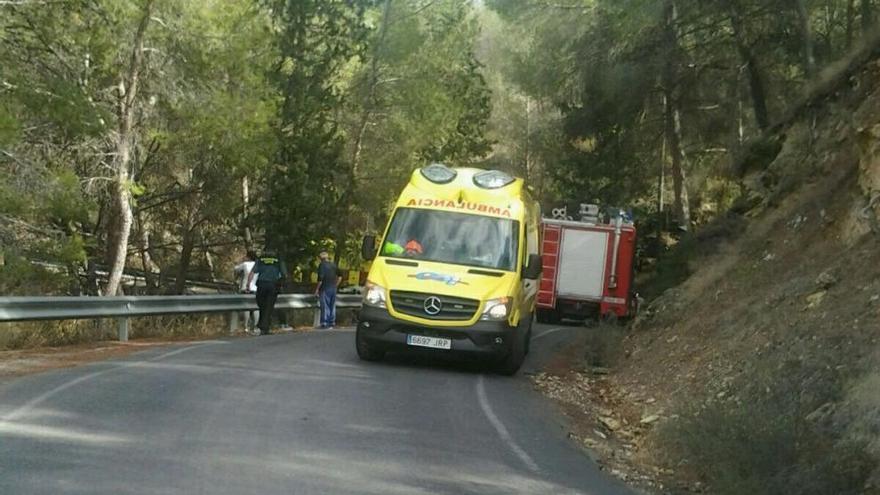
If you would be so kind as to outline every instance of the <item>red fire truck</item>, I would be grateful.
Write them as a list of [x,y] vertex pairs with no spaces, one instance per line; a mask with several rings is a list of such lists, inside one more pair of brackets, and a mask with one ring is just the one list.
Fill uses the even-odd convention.
[[553,209],[553,218],[543,220],[543,273],[537,297],[538,320],[542,322],[556,322],[564,318],[583,319],[594,316],[615,319],[634,315],[637,308],[637,299],[632,286],[636,237],[636,227],[623,211],[615,209],[613,214],[601,216],[597,205],[580,205],[580,213],[576,219],[566,215],[565,209]]

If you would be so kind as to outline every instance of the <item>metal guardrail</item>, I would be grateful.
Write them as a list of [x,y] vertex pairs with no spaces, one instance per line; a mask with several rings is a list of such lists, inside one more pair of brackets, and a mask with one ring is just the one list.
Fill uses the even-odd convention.
[[[248,294],[226,295],[157,296],[77,297],[0,297],[0,322],[109,318],[118,319],[118,335],[120,341],[127,341],[131,317],[207,313],[230,313],[229,323],[231,332],[237,329],[239,312],[258,310],[254,295]],[[319,307],[316,296],[305,294],[280,294],[274,308],[292,310],[313,309],[317,312]],[[359,308],[361,304],[361,295],[338,294],[336,308]]]

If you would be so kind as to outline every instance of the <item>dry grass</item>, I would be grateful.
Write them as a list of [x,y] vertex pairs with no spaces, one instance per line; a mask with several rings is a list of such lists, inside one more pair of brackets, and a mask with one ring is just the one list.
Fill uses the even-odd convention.
[[[749,376],[750,381],[737,396],[711,400],[698,406],[688,406],[679,420],[665,423],[657,438],[680,460],[673,469],[684,469],[707,481],[715,493],[722,495],[733,494],[773,495],[783,493],[809,495],[877,493],[870,491],[870,480],[879,465],[867,434],[854,435],[836,419],[837,406],[844,396],[844,377],[818,360],[790,360],[780,365],[765,364]],[[880,400],[872,398],[875,415]]]

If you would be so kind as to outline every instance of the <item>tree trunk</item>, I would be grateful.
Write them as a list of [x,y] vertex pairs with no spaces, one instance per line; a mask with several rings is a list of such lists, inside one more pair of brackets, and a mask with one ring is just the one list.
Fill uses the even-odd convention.
[[532,101],[530,97],[526,96],[525,114],[526,120],[526,126],[524,139],[525,177],[527,183],[531,184],[534,177],[532,161],[531,139],[532,127],[531,119],[532,109]]
[[250,212],[249,203],[250,195],[249,180],[248,176],[244,176],[241,181],[242,195],[243,233],[244,242],[246,251],[254,250],[254,244],[252,232],[250,226]]
[[147,292],[151,294],[156,293],[159,286],[159,279],[161,276],[161,269],[152,258],[150,237],[151,233],[150,226],[143,213],[138,213],[137,218],[139,246],[143,271],[145,275],[145,281],[147,288]]
[[182,227],[181,250],[176,276],[174,294],[183,294],[186,287],[186,280],[190,265],[195,244],[195,238],[193,229],[186,225]]
[[730,20],[737,50],[748,73],[750,93],[757,126],[763,131],[769,127],[769,121],[763,77],[754,54],[745,37],[740,7],[737,2],[731,2]]
[[351,162],[351,177],[356,177],[360,164],[364,137],[375,106],[376,89],[378,85],[379,71],[379,63],[380,53],[386,37],[389,20],[391,1],[385,0],[383,7],[383,12],[378,39],[374,48],[372,58],[370,62],[370,69],[367,92],[363,105],[363,109],[358,127],[358,131],[356,135]]
[[112,258],[106,294],[112,296],[119,292],[121,280],[126,263],[128,243],[133,217],[129,179],[132,149],[134,145],[133,129],[134,113],[140,73],[142,67],[144,38],[151,15],[154,0],[146,0],[134,40],[128,72],[119,83],[118,123],[115,158],[114,157],[115,181],[113,192],[113,207],[116,211],[114,216],[116,229],[112,251]]
[[675,209],[679,224],[679,228],[685,231],[690,230],[691,216],[690,212],[689,197],[686,180],[688,160],[682,144],[682,131],[680,111],[676,102],[674,100],[670,106],[672,110],[673,128],[672,135],[673,139],[671,148],[672,156],[672,164],[673,180],[675,199]]
[[381,50],[385,42],[391,8],[391,0],[384,0],[383,11],[377,39],[370,62],[370,70],[367,85],[367,92],[363,102],[363,106],[352,150],[351,162],[348,172],[347,184],[341,197],[341,203],[340,207],[341,217],[338,221],[339,228],[336,237],[336,249],[334,255],[334,261],[338,264],[342,255],[347,249],[347,235],[355,224],[352,220],[351,207],[355,202],[354,198],[356,191],[358,173],[361,165],[364,139],[374,111],[376,94],[379,78],[379,61]]
[[874,21],[873,16],[873,6],[871,0],[861,0],[860,7],[861,23],[863,34],[868,33],[873,25]]
[[665,5],[666,15],[665,37],[666,49],[666,56],[663,85],[664,97],[664,114],[666,138],[671,156],[673,187],[674,192],[673,207],[679,227],[684,230],[690,230],[690,215],[687,190],[685,181],[686,177],[686,157],[682,145],[682,134],[678,95],[681,91],[678,79],[679,53],[679,48],[677,27],[678,15],[675,3],[671,0],[667,0]]
[[813,36],[810,20],[809,13],[806,7],[804,0],[792,0],[797,14],[802,40],[802,49],[804,60],[804,69],[807,76],[811,77],[815,75],[816,69],[815,52]]
[[214,261],[214,257],[211,252],[206,239],[203,228],[199,228],[198,233],[198,242],[201,246],[204,257],[204,260],[208,268],[210,281],[215,282],[217,281],[216,273],[216,269]]
[[[665,181],[668,140],[668,132],[664,133],[664,138],[661,145],[660,162],[658,173],[658,189],[657,202],[658,212],[662,216],[665,210],[665,189],[666,185]],[[664,112],[666,105],[666,99],[664,96]]]

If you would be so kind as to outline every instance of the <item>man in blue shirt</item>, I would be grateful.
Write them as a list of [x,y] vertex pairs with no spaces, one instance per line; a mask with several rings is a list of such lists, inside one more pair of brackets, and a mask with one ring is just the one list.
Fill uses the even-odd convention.
[[272,316],[279,291],[284,282],[286,269],[281,261],[268,250],[257,259],[248,279],[248,286],[256,276],[256,298],[259,309],[259,318],[257,326],[259,327],[261,335],[269,335]]
[[329,259],[329,255],[325,250],[319,254],[320,262],[317,273],[318,283],[315,293],[319,300],[320,308],[320,328],[325,329],[329,329],[334,327],[336,318],[335,309],[336,291],[341,279],[338,267]]

